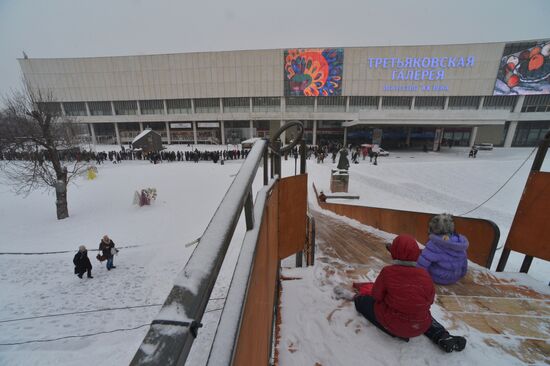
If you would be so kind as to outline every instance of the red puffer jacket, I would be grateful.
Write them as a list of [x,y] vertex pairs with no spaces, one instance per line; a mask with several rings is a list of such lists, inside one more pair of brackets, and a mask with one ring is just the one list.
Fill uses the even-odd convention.
[[427,331],[431,324],[431,315],[429,309],[434,300],[435,290],[432,280],[425,269],[413,267],[420,253],[416,240],[408,235],[400,235],[393,241],[390,251],[396,264],[384,267],[374,283],[372,295],[376,301],[374,307],[376,318],[389,332],[399,337],[408,338],[420,335]]

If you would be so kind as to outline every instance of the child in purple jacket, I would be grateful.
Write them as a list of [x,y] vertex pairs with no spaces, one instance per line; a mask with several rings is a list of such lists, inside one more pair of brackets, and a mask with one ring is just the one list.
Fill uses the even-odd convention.
[[429,224],[429,240],[426,245],[417,261],[417,267],[425,268],[429,273],[434,283],[439,284],[446,285],[455,283],[465,275],[467,271],[467,255],[466,250],[469,244],[467,238],[454,232],[454,223],[451,215],[447,214],[441,214],[433,217]]

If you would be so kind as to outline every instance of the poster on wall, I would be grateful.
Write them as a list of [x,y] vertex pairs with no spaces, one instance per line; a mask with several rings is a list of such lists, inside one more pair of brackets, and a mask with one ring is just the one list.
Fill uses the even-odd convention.
[[170,123],[170,127],[173,128],[192,128],[192,123],[190,122],[178,122],[176,123]]
[[[535,41],[530,47],[519,50],[514,49],[514,43],[506,44],[504,53],[501,59],[498,71],[495,85],[493,95],[517,95],[550,94],[550,40]],[[512,50],[512,52],[507,51]]]
[[373,129],[372,138],[372,144],[375,145],[381,145],[382,139],[383,130],[381,129]]
[[217,122],[197,122],[197,127],[200,128],[217,128],[219,127],[219,123]]
[[343,48],[327,48],[323,49],[289,49],[284,51],[284,88],[285,96],[338,96],[342,95],[343,63],[344,52]]

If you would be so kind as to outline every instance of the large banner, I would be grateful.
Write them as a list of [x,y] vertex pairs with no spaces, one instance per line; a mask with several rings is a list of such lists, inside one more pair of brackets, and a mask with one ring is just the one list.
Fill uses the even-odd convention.
[[324,49],[289,49],[284,51],[284,90],[285,96],[338,96],[342,95],[343,63],[344,52],[343,48],[328,48]]
[[544,40],[542,41],[535,41],[528,47],[520,50],[514,49],[514,43],[506,44],[504,53],[501,59],[493,94],[496,95],[518,95],[541,94],[550,94],[550,40]]

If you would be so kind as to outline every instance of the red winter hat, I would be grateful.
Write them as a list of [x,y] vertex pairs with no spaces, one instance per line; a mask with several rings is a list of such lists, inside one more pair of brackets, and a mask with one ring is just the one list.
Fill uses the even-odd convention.
[[393,260],[407,261],[416,262],[420,254],[420,250],[416,241],[415,238],[410,235],[406,234],[401,234],[394,239],[390,248],[390,252]]

